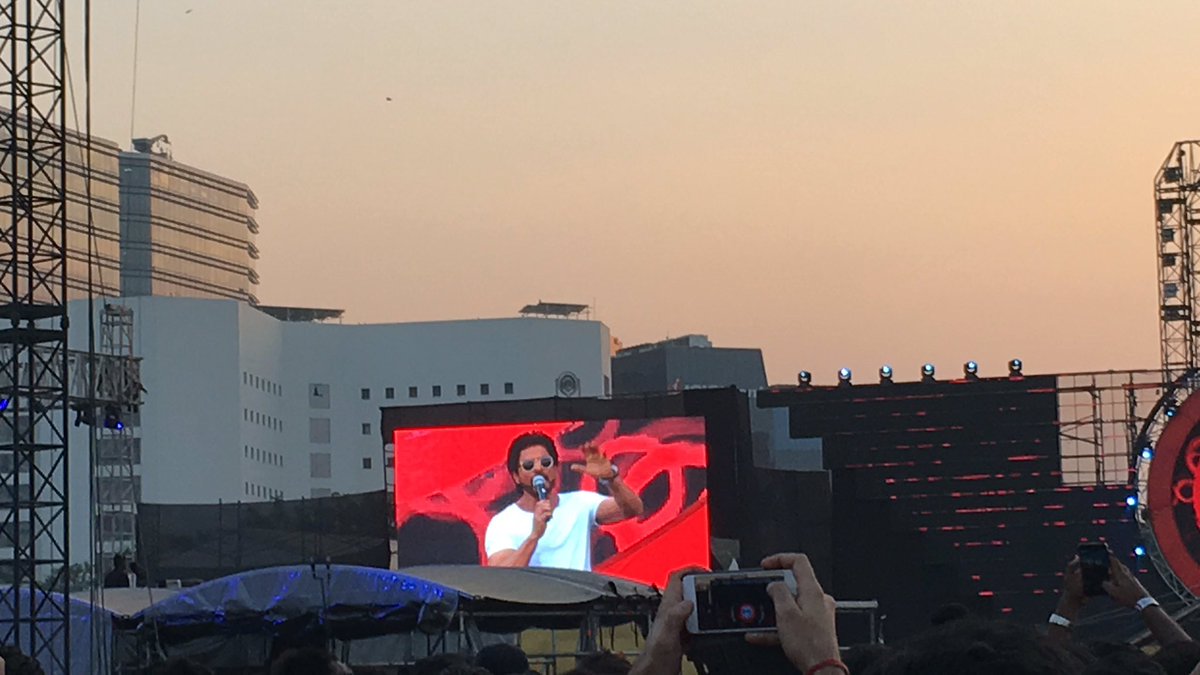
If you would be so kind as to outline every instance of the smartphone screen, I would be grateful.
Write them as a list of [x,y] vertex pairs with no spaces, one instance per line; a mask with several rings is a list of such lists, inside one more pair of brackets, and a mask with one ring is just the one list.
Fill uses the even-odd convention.
[[774,603],[766,589],[769,583],[786,581],[784,573],[757,572],[745,574],[694,575],[696,625],[699,632],[769,631],[776,628]]
[[1101,583],[1108,580],[1110,569],[1109,550],[1106,544],[1100,543],[1086,543],[1079,546],[1077,550],[1085,595],[1090,596],[1101,596],[1106,594]]

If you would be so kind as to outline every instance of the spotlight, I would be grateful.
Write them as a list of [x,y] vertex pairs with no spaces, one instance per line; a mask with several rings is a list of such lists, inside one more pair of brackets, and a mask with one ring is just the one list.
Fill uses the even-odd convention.
[[1144,547],[1140,545],[1136,545],[1133,551],[1135,555],[1139,557],[1145,555],[1146,551]]
[[120,411],[118,407],[113,405],[105,406],[104,412],[103,427],[107,429],[120,431],[125,427],[120,416]]
[[804,387],[811,386],[812,377],[811,372],[804,370],[798,372],[798,381],[800,386]]
[[965,379],[969,381],[979,381],[978,370],[978,364],[974,361],[967,361],[963,367]]
[[1128,507],[1134,507],[1138,504],[1138,499],[1136,495],[1128,495],[1125,501]]
[[935,366],[931,363],[927,363],[922,366],[922,381],[927,383],[936,381],[935,378]]
[[1153,449],[1149,446],[1147,446],[1142,449],[1141,454],[1142,460],[1149,461],[1153,459]]
[[1173,418],[1178,411],[1178,405],[1176,401],[1172,398],[1167,401],[1164,407],[1164,412],[1167,418]]
[[1021,360],[1014,358],[1008,362],[1009,376],[1011,377],[1022,377],[1022,369],[1023,365]]
[[893,384],[893,377],[894,373],[891,366],[884,364],[879,370],[880,384]]
[[0,412],[7,410],[10,400],[7,398],[0,398]]
[[839,368],[838,374],[839,386],[851,386],[852,371],[846,367]]

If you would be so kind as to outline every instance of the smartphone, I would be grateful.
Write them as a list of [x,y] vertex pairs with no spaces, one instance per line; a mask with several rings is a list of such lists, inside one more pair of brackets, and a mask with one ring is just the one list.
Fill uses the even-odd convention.
[[1106,543],[1085,543],[1078,546],[1077,553],[1080,563],[1084,593],[1088,596],[1100,596],[1107,595],[1101,583],[1109,579],[1110,571],[1110,552]]
[[777,581],[784,582],[792,593],[796,593],[796,583],[791,570],[740,570],[725,572],[701,573],[685,576],[683,580],[683,598],[693,603],[693,611],[687,621],[687,631],[693,634],[767,632],[776,631],[774,603],[767,591],[767,585]]

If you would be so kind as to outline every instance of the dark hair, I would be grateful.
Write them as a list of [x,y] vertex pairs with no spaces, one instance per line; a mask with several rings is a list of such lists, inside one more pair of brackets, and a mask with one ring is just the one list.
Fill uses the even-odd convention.
[[1000,622],[985,621],[973,618],[963,618],[938,627],[905,644],[872,665],[866,672],[872,675],[959,675],[966,672],[975,675],[1055,675],[1081,673],[1085,663],[1074,654],[1042,638],[1030,627]]
[[334,675],[338,673],[337,663],[332,655],[321,649],[308,647],[310,648],[291,649],[284,652],[273,662],[270,668],[270,675]]
[[172,657],[152,670],[153,675],[214,675],[212,670],[185,657]]
[[5,660],[5,673],[8,675],[44,675],[44,671],[36,660],[22,653],[17,647],[11,646],[4,646],[0,648],[0,656]]
[[949,603],[941,606],[931,615],[930,619],[932,626],[939,626],[963,618],[970,616],[971,612],[966,606],[960,603]]
[[1167,675],[1189,675],[1200,661],[1200,644],[1189,640],[1173,643],[1165,646],[1153,655],[1153,660],[1161,666]]
[[632,664],[621,655],[606,651],[587,655],[577,658],[575,668],[570,672],[579,675],[625,675],[631,671]]
[[528,432],[517,437],[513,440],[508,450],[507,465],[509,473],[513,474],[518,472],[519,459],[521,452],[531,447],[541,446],[546,448],[551,456],[557,464],[559,459],[555,442],[550,436],[540,432]]
[[1141,651],[1134,647],[1127,645],[1128,650],[1114,650],[1100,657],[1083,671],[1083,675],[1162,675],[1166,672],[1162,667]]
[[470,662],[465,656],[455,653],[441,653],[427,656],[417,661],[411,669],[412,675],[438,675],[446,670],[457,669],[471,666]]
[[493,675],[523,675],[529,671],[529,663],[525,653],[518,647],[505,643],[499,643],[484,647],[476,654],[475,665],[483,668]]

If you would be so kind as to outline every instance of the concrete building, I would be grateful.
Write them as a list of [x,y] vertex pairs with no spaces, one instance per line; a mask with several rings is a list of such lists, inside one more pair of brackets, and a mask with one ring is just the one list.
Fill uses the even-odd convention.
[[259,254],[254,241],[259,228],[253,216],[259,202],[251,189],[245,184],[172,160],[166,136],[134,140],[134,151],[120,153],[121,235],[121,294],[125,296],[156,295],[232,299],[257,304],[255,289],[259,281],[255,268]]
[[[236,301],[141,296],[115,301],[133,309],[135,355],[141,358],[141,378],[146,391],[136,430],[140,440],[134,487],[138,500],[153,503],[207,503],[314,497],[379,490],[385,487],[385,450],[379,427],[381,406],[549,397],[558,395],[565,374],[574,374],[575,396],[589,397],[607,394],[610,378],[610,333],[603,323],[584,320],[523,318],[361,325],[335,323],[339,311],[253,307]],[[86,552],[86,462],[72,463],[74,551]],[[86,343],[86,302],[70,305],[73,344]],[[72,428],[72,448],[87,447],[88,426]]]
[[705,335],[687,335],[682,337],[621,349],[613,359],[613,392],[618,395],[668,391],[673,389],[735,386],[744,390],[755,390],[766,386],[766,376],[761,350],[745,348],[716,348]]

